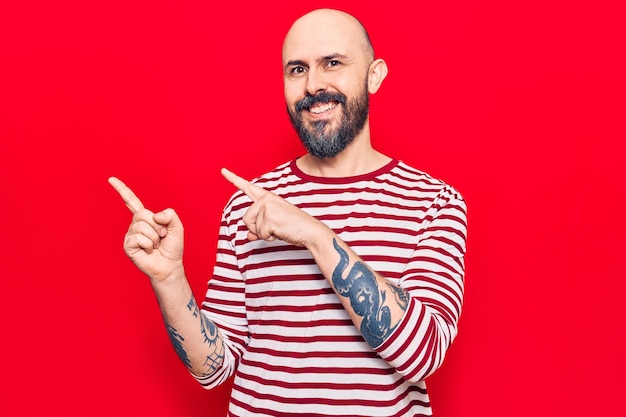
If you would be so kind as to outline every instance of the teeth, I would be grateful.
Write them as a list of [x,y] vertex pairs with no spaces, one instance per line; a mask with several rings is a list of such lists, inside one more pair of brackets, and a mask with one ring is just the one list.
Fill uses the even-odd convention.
[[335,103],[326,103],[309,109],[310,112],[315,114],[319,114],[332,109],[336,107],[338,105]]

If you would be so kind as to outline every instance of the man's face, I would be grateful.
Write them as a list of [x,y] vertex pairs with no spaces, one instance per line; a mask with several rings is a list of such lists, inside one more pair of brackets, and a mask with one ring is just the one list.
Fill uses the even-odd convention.
[[370,59],[363,38],[363,32],[351,22],[337,17],[334,21],[327,16],[323,19],[313,17],[294,24],[285,41],[283,49],[284,89],[288,112],[292,123],[309,153],[319,158],[332,158],[344,149],[362,130],[368,118],[369,106],[367,81]]

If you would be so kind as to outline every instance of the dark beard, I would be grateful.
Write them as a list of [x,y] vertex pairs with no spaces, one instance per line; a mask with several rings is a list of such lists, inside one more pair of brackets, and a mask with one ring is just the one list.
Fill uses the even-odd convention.
[[[363,128],[368,117],[369,111],[369,98],[366,85],[360,95],[349,103],[346,96],[340,93],[332,93],[322,92],[314,96],[309,95],[296,103],[294,113],[288,108],[290,119],[293,126],[309,154],[321,159],[335,157],[349,145]],[[317,103],[327,103],[333,101],[342,104],[342,116],[338,126],[334,131],[324,132],[329,122],[325,120],[314,122],[311,130],[305,126],[301,113],[308,110],[311,106]]]

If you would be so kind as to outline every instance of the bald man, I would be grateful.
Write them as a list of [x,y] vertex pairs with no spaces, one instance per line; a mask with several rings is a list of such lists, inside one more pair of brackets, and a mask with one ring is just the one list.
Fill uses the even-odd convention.
[[185,275],[183,264],[183,226],[172,209],[154,213],[146,209],[134,193],[115,177],[109,180],[134,215],[123,245],[128,256],[150,278],[174,349],[193,376],[206,388],[215,387],[235,375],[229,410],[231,416],[279,416],[302,415],[337,416],[416,416],[433,414],[424,380],[440,366],[455,336],[462,305],[467,207],[455,188],[372,148],[369,125],[369,95],[377,92],[387,74],[386,62],[376,58],[366,31],[355,17],[337,10],[323,9],[310,12],[295,22],[286,35],[282,52],[285,97],[289,118],[308,152],[249,182],[224,169],[222,175],[238,188],[223,211],[215,267],[202,305],[197,305]]

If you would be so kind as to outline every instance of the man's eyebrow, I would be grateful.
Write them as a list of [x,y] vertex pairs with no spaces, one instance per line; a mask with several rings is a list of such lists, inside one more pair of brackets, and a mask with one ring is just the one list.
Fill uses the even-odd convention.
[[327,55],[322,57],[317,60],[320,62],[322,62],[337,59],[346,60],[349,58],[345,55],[340,53],[332,53],[334,54]]
[[285,67],[294,66],[305,66],[307,65],[304,61],[300,60],[291,60],[286,63]]

